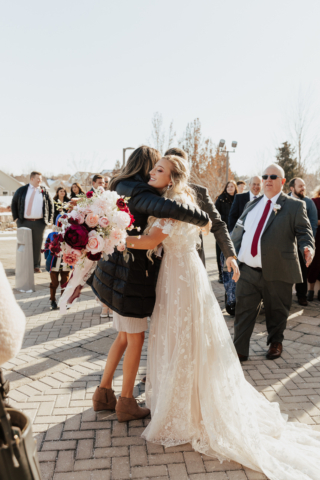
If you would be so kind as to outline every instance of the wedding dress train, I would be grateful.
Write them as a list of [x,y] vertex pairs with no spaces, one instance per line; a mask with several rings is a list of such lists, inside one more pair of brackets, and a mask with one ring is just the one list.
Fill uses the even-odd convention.
[[[271,480],[320,480],[320,432],[300,423],[287,422],[287,416],[280,413],[279,403],[271,403],[251,385],[246,381],[230,335],[218,303],[214,295],[205,269],[196,250],[196,246],[199,241],[199,228],[188,224],[166,220],[157,220],[155,225],[169,235],[163,242],[164,253],[156,290],[156,305],[152,316],[149,336],[146,393],[147,406],[151,409],[152,420],[142,435],[145,439],[168,447],[191,442],[194,449],[204,454],[234,461],[254,470],[262,472]],[[180,201],[187,202],[189,198],[183,197]]]

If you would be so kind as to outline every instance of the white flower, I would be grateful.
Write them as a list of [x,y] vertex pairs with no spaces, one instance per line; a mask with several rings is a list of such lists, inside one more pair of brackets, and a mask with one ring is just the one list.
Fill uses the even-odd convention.
[[273,210],[275,214],[279,213],[277,212],[281,210],[281,206],[282,205],[276,204],[273,206]]
[[126,212],[122,211],[118,211],[115,216],[114,214],[113,220],[114,222],[119,229],[123,229],[127,228],[130,224],[130,217]]
[[107,255],[111,255],[114,252],[115,244],[111,239],[107,238],[104,241],[104,245],[103,250]]
[[125,230],[122,230],[118,228],[115,228],[111,231],[110,236],[109,238],[115,243],[113,244],[117,244],[124,241],[127,235]]

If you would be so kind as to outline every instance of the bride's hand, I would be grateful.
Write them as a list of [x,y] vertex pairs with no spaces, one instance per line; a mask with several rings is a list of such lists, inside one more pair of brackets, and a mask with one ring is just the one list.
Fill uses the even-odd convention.
[[202,227],[201,230],[205,236],[209,234],[212,227],[212,223],[210,219],[206,226]]
[[233,271],[233,275],[232,279],[236,282],[238,281],[240,276],[240,271],[237,262],[234,257],[228,257],[226,261],[228,272],[231,272],[231,268]]

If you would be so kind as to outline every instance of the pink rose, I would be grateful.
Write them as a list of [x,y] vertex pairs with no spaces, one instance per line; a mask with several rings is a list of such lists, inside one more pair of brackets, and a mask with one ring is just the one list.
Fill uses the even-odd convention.
[[86,217],[85,223],[91,228],[95,228],[98,224],[99,216],[92,213],[88,213]]
[[97,253],[102,251],[104,246],[104,242],[103,238],[99,235],[98,235],[96,231],[90,231],[89,236],[88,243],[86,247],[87,251],[90,251],[93,255]]
[[119,252],[123,252],[126,248],[126,245],[124,243],[120,243],[117,247],[117,249]]
[[109,225],[109,221],[107,217],[103,217],[99,218],[98,222],[101,228],[105,228]]
[[106,238],[104,241],[104,245],[103,250],[107,255],[111,255],[114,251],[115,244],[110,239]]
[[81,255],[81,252],[78,250],[71,249],[67,249],[65,253],[63,255],[63,262],[71,266],[75,266],[79,259]]
[[120,243],[122,240],[123,242],[126,237],[126,232],[117,228],[115,228],[111,231],[110,238],[115,244],[116,244]]

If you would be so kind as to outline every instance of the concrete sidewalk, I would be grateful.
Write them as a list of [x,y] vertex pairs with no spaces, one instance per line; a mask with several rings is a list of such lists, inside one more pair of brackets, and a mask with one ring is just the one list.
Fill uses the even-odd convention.
[[[101,308],[96,302],[90,289],[86,288],[82,293],[80,301],[63,316],[57,311],[51,312],[49,298],[49,273],[36,274],[36,292],[29,294],[16,292],[16,299],[27,316],[27,328],[22,350],[16,358],[4,365],[5,373],[11,383],[10,402],[16,407],[21,409],[33,419],[33,430],[37,440],[43,480],[124,480],[128,479],[217,480],[253,480],[266,479],[264,475],[244,468],[233,462],[220,463],[216,460],[197,453],[188,445],[168,449],[146,442],[140,436],[150,419],[119,424],[114,416],[103,412],[95,413],[92,408],[91,397],[101,378],[108,351],[116,335],[109,319],[100,319]],[[283,357],[275,361],[266,361],[266,330],[263,316],[259,318],[252,340],[250,360],[243,365],[246,377],[251,384],[269,400],[280,402],[282,411],[289,414],[290,419],[320,428],[320,302],[314,301],[305,309],[299,306],[295,297],[285,337]],[[212,235],[206,241],[207,268],[215,294],[223,310],[224,302],[224,288],[217,281],[214,241]],[[0,258],[6,270],[10,282],[14,287],[15,241],[2,241]],[[140,382],[146,371],[147,334],[134,393],[139,400],[144,401],[144,387]],[[120,393],[122,378],[121,364],[115,374],[114,385],[116,393]],[[229,330],[233,334],[233,320],[223,311]]]

